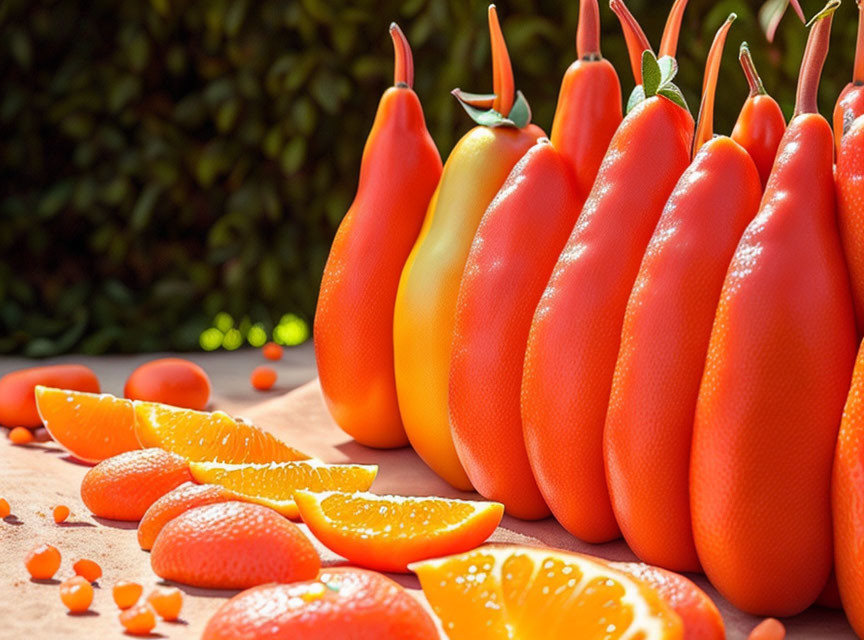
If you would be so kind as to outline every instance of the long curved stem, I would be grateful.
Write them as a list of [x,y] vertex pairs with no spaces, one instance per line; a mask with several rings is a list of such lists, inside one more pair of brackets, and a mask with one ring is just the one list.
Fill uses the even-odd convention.
[[668,16],[662,37],[659,52],[660,57],[665,56],[676,57],[677,49],[684,12],[686,8],[688,0],[675,0]]
[[747,42],[742,42],[739,51],[739,61],[748,83],[750,93],[750,97],[767,94],[763,84],[753,61]]
[[858,9],[859,13],[856,45],[854,66],[853,77],[853,81],[856,85],[860,85],[864,84],[864,1],[858,0]]
[[515,95],[514,81],[511,63],[499,22],[495,5],[491,4],[488,9],[488,17],[492,52],[493,72],[493,90],[496,96],[493,102],[493,108],[504,116],[508,115],[512,107]]
[[736,14],[732,13],[718,30],[709,51],[706,63],[704,86],[696,131],[694,138],[692,156],[694,157],[700,148],[713,137],[714,131],[713,121],[716,89],[722,57],[729,29],[736,18]]
[[818,90],[821,74],[828,51],[830,42],[830,35],[834,11],[840,6],[840,0],[829,0],[824,9],[811,20],[811,27],[800,70],[796,95],[795,116],[808,113],[818,113]]
[[413,87],[414,72],[412,51],[406,37],[398,25],[392,21],[389,30],[393,42],[394,48],[395,63],[394,68],[394,85],[399,86]]
[[652,49],[646,35],[632,14],[622,0],[610,0],[610,7],[619,19],[624,35],[634,79],[637,85],[642,84],[642,78],[641,65],[643,52]]
[[601,58],[600,39],[600,18],[598,0],[581,0],[580,5],[579,21],[577,29],[577,56],[583,60],[595,60]]

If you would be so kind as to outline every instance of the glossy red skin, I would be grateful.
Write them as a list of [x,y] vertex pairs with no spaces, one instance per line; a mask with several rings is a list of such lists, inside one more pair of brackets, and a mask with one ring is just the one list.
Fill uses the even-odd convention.
[[574,172],[583,203],[589,194],[612,137],[622,121],[622,100],[620,84],[616,71],[608,59],[594,60],[578,60],[572,63],[563,78],[550,137],[553,147],[566,158]]
[[197,410],[204,410],[209,400],[211,389],[209,378],[204,370],[197,364],[181,358],[163,358],[148,362],[138,367],[128,378],[124,387],[124,395],[127,399],[162,403]]
[[716,316],[697,405],[691,460],[691,508],[696,546],[704,569],[711,582],[734,606],[756,615],[783,616],[798,614],[816,600],[828,580],[832,564],[830,481],[835,441],[855,356],[856,342],[851,297],[836,226],[832,168],[833,138],[828,122],[817,114],[803,114],[793,119],[784,137],[758,214],[745,231],[728,271]]
[[533,313],[557,259],[580,212],[582,199],[568,161],[546,140],[540,141],[519,161],[486,212],[472,244],[459,291],[450,366],[449,389],[450,422],[457,454],[474,488],[487,499],[503,502],[508,513],[525,520],[546,517],[550,513],[535,483],[524,447],[519,400],[524,354]]
[[619,536],[607,489],[602,452],[603,429],[626,304],[645,249],[670,193],[688,164],[694,123],[689,113],[662,97],[652,97],[637,106],[624,120],[612,140],[594,186],[575,227],[557,263],[533,318],[524,365],[521,405],[523,432],[532,469],[545,500],[560,523],[577,537],[590,542],[604,542]]
[[786,122],[778,103],[766,93],[748,97],[744,104],[734,127],[731,138],[747,150],[755,163],[760,175],[763,188],[766,184],[775,160],[778,147],[786,129]]
[[859,337],[864,335],[864,118],[858,118],[843,137],[839,147],[835,174],[836,182],[838,227],[849,272]]
[[322,279],[314,325],[314,342],[321,386],[330,411],[339,426],[358,441],[368,446],[389,448],[408,445],[398,407],[393,358],[393,315],[398,284],[404,264],[420,231],[429,203],[441,175],[442,163],[436,147],[427,130],[421,104],[412,89],[398,86],[387,90],[382,97],[373,127],[364,149],[357,195],[336,234]]
[[17,370],[0,377],[0,425],[11,427],[22,426],[32,428],[41,426],[42,422],[36,406],[35,387],[39,385],[83,392],[100,393],[99,380],[91,369],[83,365],[71,364],[69,365],[51,365]]
[[[864,114],[864,84],[852,82],[845,86],[838,98],[833,113],[833,121],[832,123],[836,149],[839,153],[841,141],[845,134],[844,129],[844,123],[847,122],[851,123],[860,116]],[[850,111],[850,116],[846,116],[846,111]]]
[[700,567],[692,534],[689,503],[689,463],[694,413],[712,326],[726,271],[744,229],[757,212],[762,194],[759,174],[747,151],[728,137],[716,137],[705,144],[680,179],[663,212],[646,251],[626,311],[604,433],[604,457],[609,488],[616,519],[629,546],[642,561],[676,571],[700,571]]

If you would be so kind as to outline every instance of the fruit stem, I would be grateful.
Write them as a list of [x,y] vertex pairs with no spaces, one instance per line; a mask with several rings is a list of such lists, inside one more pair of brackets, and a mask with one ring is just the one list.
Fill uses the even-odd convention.
[[601,60],[600,37],[600,20],[598,0],[581,0],[580,5],[579,23],[577,29],[577,54],[579,59],[586,60]]
[[393,21],[389,28],[389,30],[394,47],[395,62],[394,69],[394,86],[412,88],[414,72],[412,51],[406,37],[399,26]]
[[853,75],[853,83],[857,85],[864,85],[864,1],[858,0],[857,4],[859,13],[856,46]]
[[822,70],[828,53],[833,15],[840,4],[840,0],[830,0],[823,9],[808,23],[811,27],[802,61],[796,94],[796,101],[795,116],[810,113],[818,113],[818,89]]
[[495,96],[493,103],[493,109],[504,116],[508,116],[513,104],[515,91],[512,68],[506,45],[499,22],[495,5],[490,3],[488,10],[488,18],[492,53],[493,71],[493,89]]
[[634,79],[637,85],[642,84],[642,55],[644,51],[652,49],[646,35],[632,14],[622,0],[610,0],[610,7],[619,19],[624,35]]
[[668,56],[675,58],[676,54],[684,12],[686,8],[688,0],[675,0],[674,4],[669,13],[662,37],[659,52],[659,57]]
[[692,157],[695,157],[700,148],[713,137],[714,131],[713,122],[714,108],[717,84],[722,57],[729,29],[736,18],[736,14],[732,13],[718,30],[712,44],[707,57],[703,90],[696,131],[693,142]]
[[739,51],[739,61],[748,83],[750,92],[748,96],[753,97],[759,95],[766,95],[767,93],[756,68],[747,42],[742,42]]

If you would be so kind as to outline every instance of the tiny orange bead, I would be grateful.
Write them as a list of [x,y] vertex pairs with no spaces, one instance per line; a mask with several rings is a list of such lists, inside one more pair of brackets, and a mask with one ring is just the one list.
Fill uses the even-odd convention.
[[88,610],[93,601],[94,591],[90,583],[86,579],[81,576],[76,576],[63,582],[60,586],[60,597],[64,605],[68,608],[71,613],[81,613]]
[[154,610],[149,604],[142,604],[126,610],[120,613],[119,620],[124,627],[127,634],[142,636],[149,635],[156,624],[156,618]]
[[92,583],[98,580],[102,575],[102,571],[99,564],[89,559],[80,559],[73,564],[73,569],[77,576],[81,576],[89,582]]
[[268,390],[272,388],[276,381],[277,377],[276,371],[270,367],[266,366],[260,366],[255,368],[252,372],[250,379],[252,386],[258,390]]
[[284,350],[282,346],[274,342],[269,342],[262,347],[262,354],[266,359],[275,361],[280,360],[283,356]]
[[779,620],[772,618],[767,618],[754,628],[748,637],[748,640],[784,640],[786,633],[785,627]]
[[68,507],[64,505],[59,505],[54,508],[53,512],[53,516],[55,523],[59,524],[63,522],[69,517],[70,511]]
[[170,621],[176,621],[179,617],[183,602],[182,594],[180,590],[174,587],[157,587],[148,595],[146,600],[163,620]]
[[137,603],[143,591],[142,585],[129,581],[119,581],[114,586],[112,590],[112,595],[115,602],[120,609],[128,609]]
[[39,580],[48,580],[52,578],[60,567],[61,559],[61,554],[57,548],[49,544],[41,544],[31,550],[28,554],[25,560],[25,565],[32,578]]
[[12,443],[16,445],[23,445],[31,443],[34,439],[33,433],[30,429],[23,427],[14,427],[9,434],[9,438]]
[[11,512],[10,506],[8,502],[5,498],[0,498],[0,519],[5,518],[9,516]]

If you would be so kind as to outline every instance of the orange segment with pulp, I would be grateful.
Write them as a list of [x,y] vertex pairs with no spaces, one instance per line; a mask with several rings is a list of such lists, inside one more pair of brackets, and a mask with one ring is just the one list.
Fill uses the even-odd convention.
[[417,573],[424,593],[441,622],[450,640],[498,639],[547,640],[578,638],[585,640],[639,639],[644,640],[679,640],[684,637],[681,618],[646,584],[614,569],[604,562],[587,556],[549,549],[490,545],[468,553],[415,563],[410,568]]
[[494,532],[503,515],[503,505],[499,503],[425,497],[380,496],[368,493],[319,492],[299,490],[293,494],[301,517],[315,537],[331,550],[357,565],[386,572],[407,572],[410,562],[471,550],[481,544]]
[[236,464],[216,462],[190,462],[190,471],[196,482],[219,485],[237,493],[250,501],[270,507],[286,517],[294,519],[299,518],[299,512],[294,499],[294,492],[298,490],[323,491],[365,491],[369,489],[377,474],[378,467],[374,465],[344,464],[328,464],[313,460],[290,462],[276,462],[268,464]]
[[307,460],[310,456],[291,447],[268,432],[239,418],[234,418],[222,411],[206,412],[185,409],[157,403],[134,401],[136,435],[142,447],[159,447],[190,460],[201,461],[217,461],[233,463],[262,463]]
[[35,389],[36,406],[41,420],[52,438],[77,458],[85,462],[95,463],[122,453],[141,448],[135,434],[135,419],[131,401],[108,394],[100,394],[54,388],[38,385]]

